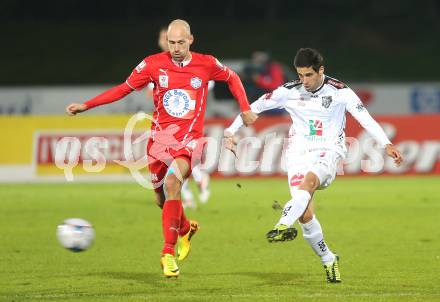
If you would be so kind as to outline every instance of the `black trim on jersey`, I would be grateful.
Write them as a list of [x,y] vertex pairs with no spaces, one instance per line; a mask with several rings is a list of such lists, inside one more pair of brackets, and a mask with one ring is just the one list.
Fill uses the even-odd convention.
[[332,86],[338,89],[343,89],[349,87],[346,84],[336,79],[326,76],[325,77],[324,83]]
[[283,88],[284,87],[288,89],[291,89],[298,86],[302,84],[301,80],[300,79],[296,79],[296,80],[283,84]]

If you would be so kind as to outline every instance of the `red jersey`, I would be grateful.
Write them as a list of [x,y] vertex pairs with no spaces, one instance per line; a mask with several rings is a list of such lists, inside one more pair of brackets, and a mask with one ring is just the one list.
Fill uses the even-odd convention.
[[239,103],[241,111],[251,110],[239,77],[231,70],[222,64],[214,56],[191,52],[192,59],[178,63],[173,62],[170,52],[162,52],[145,58],[132,72],[124,84],[117,86],[90,100],[85,103],[88,109],[100,105],[116,101],[134,90],[138,90],[144,87],[150,82],[154,83],[153,93],[155,109],[153,116],[154,120],[151,127],[153,140],[157,132],[165,130],[172,125],[174,138],[179,142],[186,143],[193,139],[200,138],[203,134],[203,128],[209,80],[226,81],[232,93]]
[[152,125],[152,137],[154,138],[155,132],[167,129],[170,125],[177,126],[179,130],[173,135],[179,142],[198,138],[203,135],[203,128],[209,80],[223,81],[227,81],[231,75],[231,71],[212,56],[191,52],[192,57],[191,60],[178,63],[174,63],[168,52],[163,52],[145,58],[133,71],[126,82],[132,89],[141,89],[150,82],[154,83],[153,97],[154,99],[155,111],[153,115],[154,121]]

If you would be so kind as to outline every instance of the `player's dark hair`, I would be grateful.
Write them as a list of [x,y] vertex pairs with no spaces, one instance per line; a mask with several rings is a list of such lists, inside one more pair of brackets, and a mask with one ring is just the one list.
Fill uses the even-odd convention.
[[310,48],[300,48],[297,52],[294,59],[294,65],[296,68],[303,67],[312,67],[312,69],[316,72],[318,72],[320,67],[324,65],[323,64],[324,60],[322,56],[317,50]]

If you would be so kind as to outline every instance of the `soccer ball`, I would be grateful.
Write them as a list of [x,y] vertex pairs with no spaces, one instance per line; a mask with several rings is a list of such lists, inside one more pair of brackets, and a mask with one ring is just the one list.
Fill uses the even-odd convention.
[[88,221],[78,218],[71,218],[65,220],[63,224],[58,225],[56,234],[59,242],[65,248],[70,250],[74,252],[79,252],[87,250],[92,244],[94,240],[95,236],[95,232],[92,225]]

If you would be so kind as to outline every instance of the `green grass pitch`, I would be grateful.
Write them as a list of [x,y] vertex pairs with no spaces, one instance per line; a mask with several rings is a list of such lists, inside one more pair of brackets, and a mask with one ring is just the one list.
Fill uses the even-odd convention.
[[[384,177],[348,178],[338,177],[330,188],[315,195],[317,213],[329,246],[341,256],[340,266],[343,284],[327,284],[320,262],[300,234],[293,242],[270,244],[265,241],[265,234],[279,218],[280,211],[272,208],[274,200],[282,204],[290,198],[285,178],[212,180],[212,197],[209,202],[195,210],[187,211],[187,215],[201,222],[201,231],[194,237],[192,254],[180,266],[182,275],[177,279],[164,279],[159,263],[162,240],[160,212],[153,200],[153,193],[135,184],[40,184],[0,185],[0,301],[376,301],[440,301],[440,177]],[[68,217],[80,217],[93,222],[97,233],[95,245],[87,252],[73,253],[60,247],[55,236],[56,226]]]

